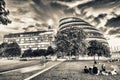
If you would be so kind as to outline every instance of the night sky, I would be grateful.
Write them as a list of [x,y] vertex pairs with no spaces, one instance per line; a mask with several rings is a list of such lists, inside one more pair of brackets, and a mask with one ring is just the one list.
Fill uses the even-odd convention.
[[10,15],[8,16],[12,21],[12,23],[6,26],[1,25],[0,31],[1,41],[3,34],[14,32],[12,33],[19,32],[25,32],[34,31],[45,30],[49,27],[47,26],[50,25],[55,29],[59,28],[58,27],[58,24],[60,19],[65,17],[74,16],[78,17],[84,20],[94,26],[102,32],[103,32],[104,36],[110,39],[117,38],[119,38],[120,36],[120,0],[5,0],[6,2],[6,6],[10,11]]

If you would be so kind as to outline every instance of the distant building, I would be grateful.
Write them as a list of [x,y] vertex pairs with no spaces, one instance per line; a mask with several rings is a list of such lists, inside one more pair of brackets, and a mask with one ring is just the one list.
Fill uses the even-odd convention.
[[97,29],[88,23],[84,21],[79,18],[73,17],[66,17],[68,18],[64,18],[60,20],[59,25],[59,30],[57,31],[62,31],[67,29],[71,27],[78,27],[83,29],[87,34],[86,42],[87,40],[88,42],[92,40],[96,40],[103,43],[104,44],[108,45],[108,44],[107,40],[106,40],[101,32]]
[[31,32],[17,33],[13,33],[6,35],[4,35],[4,42],[10,43],[15,42],[17,42],[21,48],[22,52],[23,51],[29,48],[34,49],[32,50],[39,49],[47,49],[48,47],[48,46],[52,45],[52,43],[54,40],[54,31],[55,30],[51,29],[47,31],[41,31]]
[[111,38],[113,39],[108,39],[108,41],[110,48],[111,54],[111,58],[120,58],[120,39],[118,38]]

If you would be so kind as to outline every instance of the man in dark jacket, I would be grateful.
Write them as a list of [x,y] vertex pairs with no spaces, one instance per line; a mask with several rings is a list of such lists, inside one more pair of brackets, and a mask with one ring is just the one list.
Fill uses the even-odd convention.
[[93,74],[97,74],[98,73],[98,69],[94,64],[93,66]]

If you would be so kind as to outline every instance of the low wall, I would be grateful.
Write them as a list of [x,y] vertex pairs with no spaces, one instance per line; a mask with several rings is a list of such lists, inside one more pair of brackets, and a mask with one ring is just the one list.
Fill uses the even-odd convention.
[[[86,56],[82,57],[84,56],[79,56],[79,60],[94,60],[94,56],[90,57],[92,56]],[[95,60],[99,60],[97,59],[102,60],[107,60],[111,58],[103,57],[99,57],[98,59],[98,56],[95,56]]]

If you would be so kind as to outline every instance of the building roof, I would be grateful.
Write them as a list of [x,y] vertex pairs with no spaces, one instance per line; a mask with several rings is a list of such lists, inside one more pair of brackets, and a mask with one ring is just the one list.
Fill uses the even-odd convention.
[[48,32],[46,33],[51,32],[53,32],[53,30],[44,30],[42,31],[38,31],[28,32],[16,33],[12,33],[5,35],[4,34],[4,38],[10,37],[11,36],[15,36],[13,37],[17,36],[15,37],[20,37],[20,35],[33,34],[45,33]]

